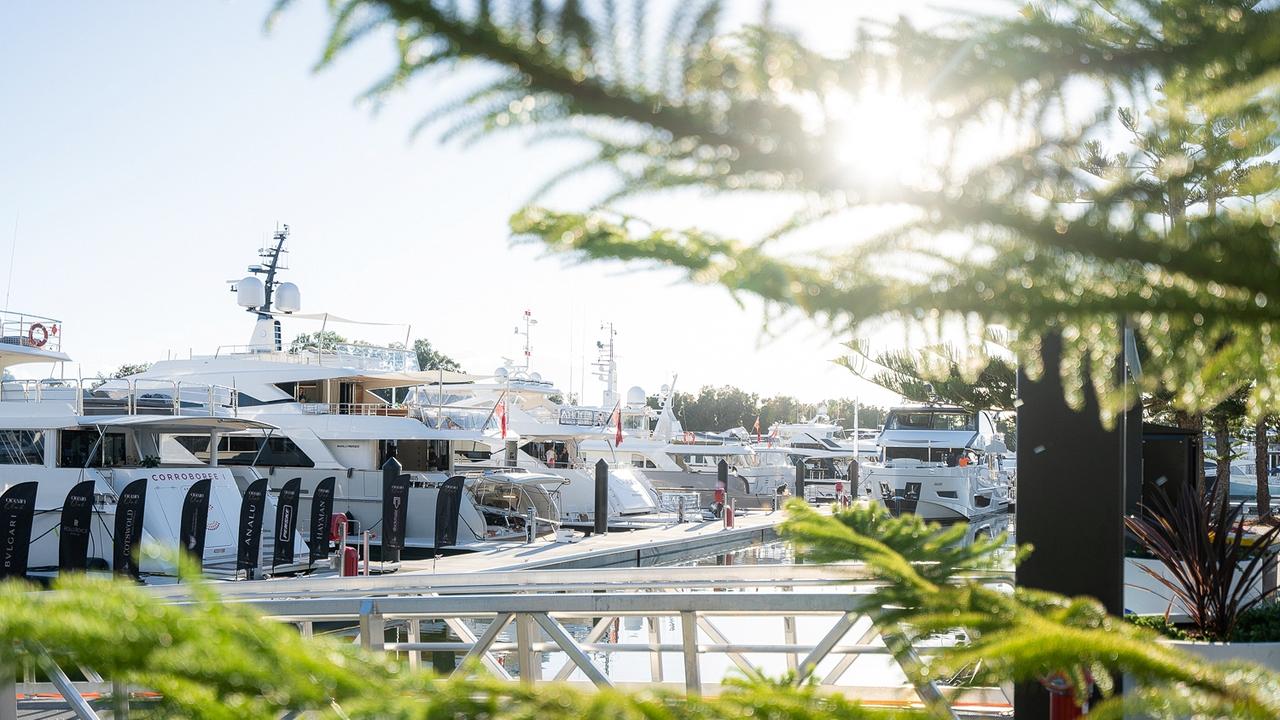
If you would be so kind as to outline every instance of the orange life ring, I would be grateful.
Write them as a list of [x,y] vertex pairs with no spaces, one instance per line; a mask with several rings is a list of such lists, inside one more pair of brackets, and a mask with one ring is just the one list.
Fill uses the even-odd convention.
[[[28,333],[29,345],[39,348],[44,346],[47,342],[50,334],[43,324],[39,323],[35,323],[30,326]],[[37,330],[40,334],[40,340],[36,339]]]

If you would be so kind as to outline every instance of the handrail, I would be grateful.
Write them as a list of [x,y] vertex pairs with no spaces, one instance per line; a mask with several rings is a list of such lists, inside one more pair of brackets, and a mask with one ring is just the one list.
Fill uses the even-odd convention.
[[[704,588],[735,589],[866,585],[881,584],[866,565],[859,563],[831,564],[655,567],[635,568],[559,569],[449,573],[404,572],[380,576],[336,578],[287,578],[233,583],[207,582],[202,585],[228,600],[282,597],[317,597],[474,594],[483,593],[571,592],[685,590]],[[975,570],[962,577],[1009,586],[1013,581],[1013,571],[995,570]],[[174,599],[187,597],[191,591],[185,585],[146,586],[142,590],[158,597]]]

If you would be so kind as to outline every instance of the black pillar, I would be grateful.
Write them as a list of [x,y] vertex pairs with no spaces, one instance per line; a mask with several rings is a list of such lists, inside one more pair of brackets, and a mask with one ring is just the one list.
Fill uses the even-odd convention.
[[795,463],[795,495],[803,501],[805,498],[805,466],[802,459],[797,459]]
[[[1018,375],[1017,484],[1016,526],[1018,543],[1033,545],[1034,551],[1016,570],[1016,584],[1070,596],[1090,596],[1102,602],[1110,614],[1123,614],[1124,524],[1127,469],[1140,467],[1141,419],[1140,407],[1126,413],[1109,429],[1101,423],[1098,401],[1086,379],[1072,381],[1085,383],[1085,404],[1078,413],[1066,404],[1061,375],[1062,339],[1055,332],[1042,338],[1043,377],[1033,382],[1020,370]],[[1026,683],[1015,689],[1015,713],[1019,720],[1048,720],[1049,696],[1038,683]]]
[[603,534],[607,533],[608,519],[608,465],[604,459],[599,459],[595,466],[594,507],[594,533]]

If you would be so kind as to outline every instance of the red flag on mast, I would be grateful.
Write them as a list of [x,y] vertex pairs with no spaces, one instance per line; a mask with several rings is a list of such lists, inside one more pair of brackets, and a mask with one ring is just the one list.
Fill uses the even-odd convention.
[[505,402],[500,401],[498,405],[497,410],[499,416],[501,432],[501,436],[504,440],[507,436],[507,412]]
[[620,404],[615,409],[614,417],[615,425],[615,446],[620,445],[623,441],[622,416]]
[[760,417],[761,416],[757,415],[753,428],[755,433],[757,437],[755,442],[760,443],[761,441],[761,432]]

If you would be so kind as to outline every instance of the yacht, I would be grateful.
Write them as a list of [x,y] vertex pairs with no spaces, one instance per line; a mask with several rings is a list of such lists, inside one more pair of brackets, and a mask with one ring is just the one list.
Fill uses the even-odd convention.
[[[458,468],[487,470],[507,468],[560,479],[554,489],[562,524],[572,527],[593,526],[595,513],[595,464],[582,456],[580,445],[613,433],[606,410],[563,405],[555,401],[562,393],[537,373],[509,363],[497,369],[491,377],[449,387],[441,395],[433,385],[419,388],[406,399],[417,417],[430,424],[451,413],[464,412],[493,415],[501,412],[508,437],[489,437],[490,453],[474,453],[458,460]],[[640,521],[659,511],[658,497],[642,470],[628,462],[607,461],[608,525],[618,527]],[[643,403],[643,391],[634,387],[630,393]]]
[[[164,448],[169,458],[197,463],[216,453],[243,488],[257,476],[267,476],[271,490],[278,494],[287,482],[300,478],[300,513],[308,513],[315,488],[326,478],[334,477],[333,512],[348,516],[351,540],[361,531],[370,531],[370,545],[380,546],[383,511],[383,469],[392,456],[409,482],[404,548],[478,550],[489,541],[526,537],[529,507],[534,507],[535,534],[553,532],[560,514],[554,491],[563,481],[552,475],[504,469],[469,470],[472,459],[490,456],[499,431],[493,413],[457,407],[428,414],[405,400],[413,389],[432,383],[441,390],[475,381],[473,376],[445,371],[420,371],[412,350],[342,342],[321,348],[284,351],[281,339],[281,318],[318,319],[300,314],[300,295],[295,285],[278,280],[288,226],[260,254],[264,261],[233,287],[239,304],[256,318],[249,345],[221,347],[212,355],[157,362],[128,382],[214,383],[233,388],[239,417],[270,425],[271,433],[227,432],[215,439],[192,435],[179,436]],[[438,497],[447,479],[464,474],[462,495],[437,536]]]
[[775,454],[758,454],[749,444],[732,439],[716,438],[684,431],[675,417],[672,406],[674,394],[669,386],[664,386],[660,398],[661,409],[655,412],[648,408],[642,393],[629,394],[626,402],[615,407],[620,415],[620,432],[579,444],[582,455],[589,463],[601,458],[614,463],[630,463],[641,470],[658,493],[660,503],[666,508],[683,498],[686,507],[709,508],[715,502],[720,461],[724,461],[728,469],[726,501],[733,500],[739,509],[771,507],[776,497],[786,492],[794,481],[794,468]]
[[[1234,499],[1241,500],[1257,499],[1256,446],[1251,442],[1234,444],[1231,452],[1232,458],[1229,464],[1229,479],[1228,496]],[[1271,449],[1268,453],[1268,461],[1269,473],[1267,482],[1272,500],[1275,503],[1280,496],[1280,449],[1276,449],[1276,439],[1271,439]],[[1217,467],[1213,440],[1205,441],[1204,464],[1206,478],[1217,478]]]
[[1013,501],[1013,480],[1003,465],[1003,458],[1008,449],[995,429],[994,415],[985,411],[976,412],[953,406],[930,404],[894,407],[890,410],[879,438],[881,460],[861,465],[859,494],[881,501],[894,513],[913,513],[925,518],[941,520],[966,520],[993,513],[1007,511]]
[[[200,481],[209,481],[201,568],[208,575],[226,578],[236,576],[242,497],[231,469],[222,465],[216,452],[201,460],[169,461],[161,449],[174,434],[214,439],[226,433],[272,431],[270,423],[236,416],[234,393],[227,387],[182,383],[123,382],[111,389],[100,380],[70,379],[57,374],[71,358],[62,352],[63,324],[53,319],[5,311],[0,314],[0,365],[5,377],[0,392],[0,494],[21,493],[23,484],[34,484],[34,503],[29,546],[19,537],[8,537],[8,550],[27,555],[16,567],[32,577],[49,576],[66,569],[113,570],[134,575],[148,582],[173,582],[189,490]],[[275,508],[268,504],[263,514],[263,535],[256,560],[258,567],[277,573],[307,569],[306,564],[290,562],[272,569]],[[9,369],[50,364],[50,377],[16,380]],[[307,557],[306,544],[293,532],[293,557]],[[117,513],[130,524],[141,502],[141,525],[117,526]],[[194,518],[204,515],[193,503]],[[152,547],[160,552],[132,552]]]
[[849,430],[835,423],[827,416],[825,407],[819,407],[816,415],[806,422],[788,423],[774,423],[770,428],[769,437],[772,442],[790,445],[797,437],[801,443],[820,443],[828,450],[849,450],[860,460],[875,460],[879,458],[880,450],[876,442],[878,431],[874,429],[856,428]]

